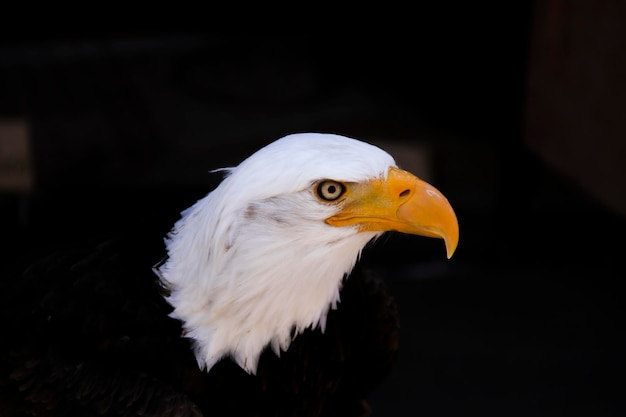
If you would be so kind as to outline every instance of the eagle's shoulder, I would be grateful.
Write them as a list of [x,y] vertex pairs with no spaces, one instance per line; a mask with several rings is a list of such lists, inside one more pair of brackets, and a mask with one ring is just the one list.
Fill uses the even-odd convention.
[[[194,369],[195,364],[186,340],[180,338],[180,324],[167,316],[169,307],[159,295],[159,288],[150,268],[150,260],[145,258],[146,247],[140,245],[146,243],[125,232],[84,240],[47,251],[22,270],[5,279],[6,300],[2,310],[1,386],[3,407],[16,412],[21,411],[46,415],[167,415],[173,406],[179,415],[200,415],[197,406],[177,387],[186,369]],[[164,356],[172,359],[163,363]]]

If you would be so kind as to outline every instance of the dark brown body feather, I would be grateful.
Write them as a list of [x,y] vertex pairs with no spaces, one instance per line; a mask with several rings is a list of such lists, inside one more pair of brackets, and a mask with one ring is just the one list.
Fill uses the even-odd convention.
[[[248,375],[229,359],[221,360],[208,374],[198,368],[188,340],[181,337],[181,323],[168,317],[171,308],[163,299],[151,268],[159,256],[158,239],[148,245],[135,239],[125,238],[85,244],[59,251],[36,262],[19,276],[3,277],[13,285],[4,291],[0,373],[0,415],[5,416],[270,416],[367,415],[367,397],[380,382],[394,361],[398,340],[398,322],[395,304],[381,282],[357,270],[345,281],[338,309],[330,312],[324,334],[318,329],[308,330],[296,337],[289,349],[278,357],[269,349],[260,358],[257,375]],[[154,248],[157,255],[144,256]]]

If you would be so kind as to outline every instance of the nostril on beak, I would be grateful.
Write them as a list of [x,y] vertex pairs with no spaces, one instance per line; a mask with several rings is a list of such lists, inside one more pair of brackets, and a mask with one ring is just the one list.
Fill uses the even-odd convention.
[[399,194],[399,197],[403,198],[404,197],[408,196],[410,194],[410,190],[408,189],[407,189],[403,191]]

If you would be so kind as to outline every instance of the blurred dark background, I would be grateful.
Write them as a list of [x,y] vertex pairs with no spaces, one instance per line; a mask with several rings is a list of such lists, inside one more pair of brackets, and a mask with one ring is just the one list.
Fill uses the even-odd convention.
[[626,221],[626,61],[626,6],[618,0],[595,2],[552,0],[544,2],[517,2],[506,9],[469,5],[453,12],[444,6],[419,11],[413,25],[392,33],[382,28],[274,35],[260,34],[226,35],[208,32],[145,29],[34,33],[3,34],[0,45],[0,203],[5,261],[23,258],[46,247],[117,228],[151,225],[166,232],[180,211],[211,190],[221,178],[208,170],[235,164],[262,145],[289,133],[311,131],[340,133],[377,144],[395,155],[400,165],[421,175],[446,194],[457,212],[462,234],[455,258],[447,262],[441,241],[391,235],[366,250],[363,261],[384,275],[398,300],[403,326],[399,365],[372,398],[375,416],[452,416],[625,415],[626,405],[621,388],[625,367],[623,280]]

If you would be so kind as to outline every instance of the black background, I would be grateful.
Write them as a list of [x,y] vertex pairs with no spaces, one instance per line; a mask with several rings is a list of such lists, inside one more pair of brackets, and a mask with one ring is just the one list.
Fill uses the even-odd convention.
[[334,132],[381,144],[390,143],[429,149],[432,165],[431,182],[447,195],[457,212],[461,233],[459,248],[453,259],[446,262],[442,242],[415,237],[390,235],[366,250],[362,260],[385,276],[398,300],[403,328],[398,366],[373,397],[374,416],[444,415],[449,416],[622,415],[626,410],[620,383],[624,370],[624,310],[622,292],[625,219],[593,199],[534,155],[523,143],[525,88],[533,8],[523,1],[505,11],[468,7],[453,17],[445,7],[417,15],[406,30],[391,32],[380,26],[355,30],[320,30],[287,34],[220,34],[204,31],[143,29],[4,34],[0,51],[0,118],[25,120],[29,126],[36,180],[34,189],[26,193],[7,191],[0,194],[6,260],[112,228],[153,224],[165,232],[183,209],[215,186],[220,176],[207,174],[208,170],[237,163],[255,149],[288,133],[310,131]]

